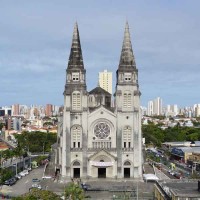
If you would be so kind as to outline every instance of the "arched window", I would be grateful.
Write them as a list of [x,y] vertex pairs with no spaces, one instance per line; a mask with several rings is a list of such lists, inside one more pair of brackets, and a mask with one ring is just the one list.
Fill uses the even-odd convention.
[[132,144],[132,143],[131,140],[132,142],[131,137],[132,139],[131,134],[131,127],[129,126],[125,126],[123,130],[123,147],[126,148],[131,148]]
[[72,110],[80,110],[81,108],[81,97],[80,92],[76,91],[77,92],[73,92],[72,95]]
[[123,107],[126,108],[131,108],[131,95],[130,91],[125,91],[124,95],[123,96]]
[[80,126],[73,126],[71,130],[71,147],[74,148],[82,148],[82,130]]

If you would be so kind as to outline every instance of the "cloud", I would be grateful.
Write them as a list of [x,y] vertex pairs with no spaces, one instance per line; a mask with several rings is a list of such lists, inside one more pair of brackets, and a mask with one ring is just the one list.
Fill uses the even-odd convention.
[[57,104],[63,104],[63,98],[62,94],[65,81],[65,71],[67,64],[70,51],[74,21],[78,21],[85,67],[87,71],[87,84],[89,90],[97,85],[98,72],[107,69],[113,72],[113,77],[115,82],[115,73],[117,69],[119,61],[126,18],[129,22],[131,35],[134,52],[139,73],[139,81],[142,94],[142,102],[145,106],[148,100],[157,96],[161,96],[165,102],[176,102],[181,105],[192,104],[199,99],[197,92],[200,88],[198,84],[200,44],[200,27],[198,26],[200,18],[199,10],[200,2],[195,0],[191,3],[183,0],[181,3],[177,0],[172,2],[162,1],[149,2],[144,0],[140,1],[126,1],[126,3],[117,0],[105,1],[107,0],[98,1],[88,0],[86,5],[86,2],[63,1],[33,1],[29,2],[22,0],[15,2],[8,0],[1,3],[0,24],[1,28],[0,41],[0,69],[3,75],[0,80],[0,88],[3,98],[0,99],[0,104],[23,103],[29,104],[51,102]]

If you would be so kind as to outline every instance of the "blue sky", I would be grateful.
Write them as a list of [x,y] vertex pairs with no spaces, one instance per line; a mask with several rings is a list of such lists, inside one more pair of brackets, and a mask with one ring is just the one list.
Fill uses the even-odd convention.
[[[142,93],[141,100],[141,105],[146,106],[148,101],[160,96],[163,100],[164,104],[177,104],[180,106],[190,106],[196,103],[200,103],[200,86],[199,82],[200,70],[200,14],[199,10],[200,4],[199,0],[188,1],[184,0],[169,0],[163,1],[159,0],[145,1],[128,0],[124,1],[118,0],[103,0],[99,1],[89,0],[82,1],[54,0],[36,0],[32,1],[22,0],[15,1],[11,0],[0,0],[0,70],[1,74],[0,83],[0,106],[11,105],[16,103],[29,105],[32,104],[44,105],[50,103],[58,105],[62,105],[64,100],[63,95],[65,80],[65,72],[67,65],[71,44],[74,22],[78,22],[84,62],[85,67],[87,71],[87,85],[88,91],[97,86],[98,72],[107,69],[113,72],[114,79],[119,62],[126,19],[129,23],[133,48],[136,60],[136,64],[139,71],[139,79],[140,89]],[[115,86],[115,78],[113,83]]]

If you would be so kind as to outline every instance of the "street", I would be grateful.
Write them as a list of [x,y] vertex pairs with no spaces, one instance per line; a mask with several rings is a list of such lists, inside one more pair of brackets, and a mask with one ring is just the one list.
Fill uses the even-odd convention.
[[5,194],[9,194],[11,196],[18,196],[25,193],[29,192],[29,188],[31,188],[32,184],[32,180],[33,178],[37,178],[41,180],[43,173],[44,168],[43,167],[39,167],[41,168],[34,169],[27,175],[16,182],[16,184],[12,186],[9,186],[3,185],[0,191],[1,193]]

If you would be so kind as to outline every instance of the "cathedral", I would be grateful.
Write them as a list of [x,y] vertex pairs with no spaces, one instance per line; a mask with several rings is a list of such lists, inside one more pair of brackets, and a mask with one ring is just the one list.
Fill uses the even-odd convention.
[[63,179],[80,178],[86,179],[99,178],[108,178],[112,179],[123,178],[142,178],[142,164],[143,160],[142,151],[141,128],[140,91],[138,81],[138,71],[133,53],[128,23],[126,23],[120,59],[118,69],[116,66],[116,84],[114,98],[114,102],[112,105],[112,95],[99,86],[87,92],[86,77],[86,69],[84,65],[78,27],[77,22],[74,27],[71,50],[66,71],[66,81],[64,91],[64,109],[62,115],[59,120],[57,146],[55,150],[55,158],[56,174],[59,173]]

